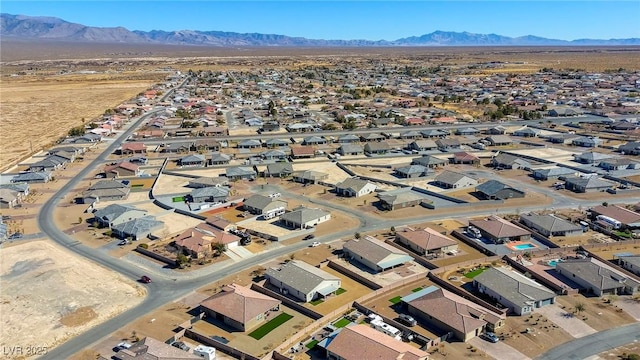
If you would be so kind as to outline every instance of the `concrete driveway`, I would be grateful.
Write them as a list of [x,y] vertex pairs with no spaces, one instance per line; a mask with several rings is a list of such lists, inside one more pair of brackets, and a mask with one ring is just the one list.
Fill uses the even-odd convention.
[[572,336],[577,338],[596,333],[597,331],[576,317],[562,309],[556,304],[548,305],[534,310],[536,312],[541,314],[560,327]]
[[503,342],[492,343],[478,337],[474,338],[467,342],[484,352],[488,355],[495,359],[523,360],[531,360],[530,358],[508,345]]

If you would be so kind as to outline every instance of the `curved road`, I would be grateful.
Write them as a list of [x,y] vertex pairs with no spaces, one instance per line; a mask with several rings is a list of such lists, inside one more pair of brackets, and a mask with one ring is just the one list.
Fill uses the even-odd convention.
[[590,356],[627,344],[640,340],[640,323],[637,322],[632,324],[619,327],[603,331],[577,339],[571,341],[558,346],[535,358],[535,360],[574,360],[584,359]]
[[[300,242],[299,243],[264,252],[222,268],[214,269],[208,274],[197,277],[176,275],[173,279],[159,273],[151,274],[155,282],[144,285],[147,291],[147,297],[138,305],[105,322],[100,324],[52,349],[41,359],[60,359],[67,358],[99,341],[110,334],[125,326],[132,321],[170,302],[178,299],[203,286],[249,268],[306,247],[308,243]],[[104,267],[116,271],[133,280],[139,279],[140,275],[150,272],[135,265],[86,246],[65,234],[56,227],[53,218],[53,213],[61,199],[92,171],[95,166],[101,163],[146,119],[155,113],[164,110],[159,107],[142,116],[116,139],[94,160],[67,183],[43,205],[37,220],[41,231],[58,244]],[[353,214],[351,210],[336,204],[317,200],[306,199],[340,211],[347,211],[358,218],[360,225],[357,229],[345,230],[315,239],[321,242],[326,242],[350,235],[357,231],[368,231],[386,228],[396,225],[422,222],[442,217],[441,215],[397,220],[382,220],[361,214]],[[474,211],[456,214],[453,217],[481,215],[485,212]],[[167,97],[173,91],[169,91],[163,98]],[[180,86],[184,85],[189,79],[188,77]],[[539,206],[530,209],[543,208]]]

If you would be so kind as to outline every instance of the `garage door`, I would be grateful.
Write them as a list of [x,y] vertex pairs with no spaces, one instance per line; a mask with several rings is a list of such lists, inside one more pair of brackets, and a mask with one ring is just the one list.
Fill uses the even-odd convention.
[[552,304],[552,299],[546,299],[548,300],[543,300],[541,304],[541,306],[549,305]]

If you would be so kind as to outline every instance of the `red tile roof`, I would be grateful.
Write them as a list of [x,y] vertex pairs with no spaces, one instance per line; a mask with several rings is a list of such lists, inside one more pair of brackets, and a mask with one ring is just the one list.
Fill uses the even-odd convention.
[[233,284],[223,287],[222,291],[204,300],[200,305],[213,311],[243,324],[270,310],[280,305],[281,301],[242,286],[236,284]]
[[430,228],[426,228],[421,230],[408,230],[395,233],[398,237],[403,238],[410,243],[412,243],[421,248],[428,250],[433,250],[448,246],[456,245],[457,242],[441,234]]
[[343,328],[337,336],[327,345],[327,350],[345,360],[424,360],[428,358],[428,354],[421,350],[403,342],[395,339],[366,325],[356,325]]

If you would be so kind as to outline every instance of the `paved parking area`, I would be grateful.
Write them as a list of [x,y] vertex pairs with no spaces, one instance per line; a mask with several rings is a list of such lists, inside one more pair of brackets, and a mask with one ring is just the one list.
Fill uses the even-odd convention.
[[503,342],[492,343],[483,339],[478,337],[471,339],[468,343],[474,346],[493,358],[498,359],[521,360],[531,360],[531,359],[510,346]]
[[548,305],[534,310],[534,311],[543,315],[574,337],[578,338],[598,332],[597,331],[579,319],[573,316],[569,316],[566,314],[573,315],[562,309],[557,304]]

